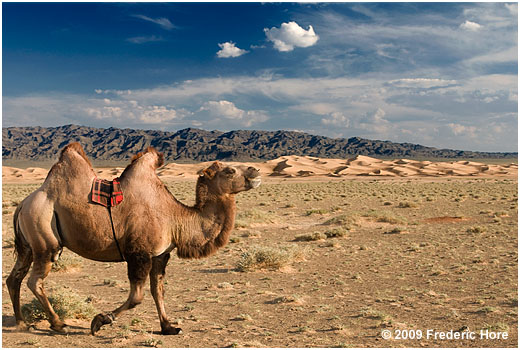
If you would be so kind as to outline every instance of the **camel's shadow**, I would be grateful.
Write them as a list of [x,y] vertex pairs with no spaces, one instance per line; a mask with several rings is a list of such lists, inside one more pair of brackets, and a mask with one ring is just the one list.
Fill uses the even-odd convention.
[[2,324],[3,328],[8,327],[15,327],[16,325],[15,317],[13,316],[2,315]]
[[199,272],[204,273],[228,273],[233,271],[233,269],[226,268],[222,268],[220,269],[203,269],[199,270]]
[[75,325],[69,325],[65,328],[65,332],[62,333],[51,330],[53,329],[40,327],[36,325],[32,325],[27,331],[16,329],[16,321],[14,316],[2,315],[2,333],[28,333],[36,335],[55,336],[80,335],[91,332],[89,328]]

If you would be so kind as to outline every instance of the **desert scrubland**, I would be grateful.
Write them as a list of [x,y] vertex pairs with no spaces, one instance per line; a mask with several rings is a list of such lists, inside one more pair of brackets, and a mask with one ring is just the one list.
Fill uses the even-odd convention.
[[[65,335],[50,330],[46,321],[38,319],[37,304],[24,282],[22,289],[22,300],[28,315],[34,318],[35,328],[28,332],[17,332],[5,282],[14,262],[12,216],[17,204],[43,182],[48,169],[4,167],[2,179],[3,347],[516,347],[518,343],[517,322],[518,215],[517,167],[515,163],[486,164],[473,161],[434,162],[401,159],[385,161],[367,157],[340,160],[290,156],[255,164],[262,171],[263,183],[259,188],[237,195],[237,220],[229,244],[212,257],[201,260],[182,260],[173,256],[167,268],[166,305],[168,316],[185,333],[177,336],[162,336],[153,300],[147,288],[144,303],[125,313],[112,324],[101,329],[96,336],[90,336],[90,321],[97,312],[113,310],[128,297],[126,264],[93,262],[65,250],[45,282],[48,292],[62,308],[69,327]],[[157,171],[177,199],[191,206],[194,202],[196,173],[204,164],[168,164]],[[474,332],[476,339],[434,339],[434,332]],[[395,339],[399,330],[422,331],[422,339]],[[118,176],[123,168],[96,169],[100,177],[109,179]],[[507,334],[507,339],[480,338],[482,334]],[[383,330],[389,330],[394,338],[385,341],[381,335]]]

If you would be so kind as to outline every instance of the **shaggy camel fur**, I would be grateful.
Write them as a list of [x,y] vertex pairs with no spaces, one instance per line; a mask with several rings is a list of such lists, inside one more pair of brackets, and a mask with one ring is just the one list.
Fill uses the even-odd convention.
[[[235,194],[260,186],[260,175],[257,169],[250,167],[232,167],[216,162],[201,172],[196,185],[196,203],[194,207],[188,207],[177,201],[156,175],[155,170],[163,164],[163,155],[151,147],[146,152],[137,154],[119,177],[125,198],[121,204],[112,208],[116,236],[127,264],[130,287],[129,297],[121,306],[109,313],[100,313],[92,320],[91,331],[93,335],[105,324],[110,324],[120,313],[142,303],[144,285],[149,274],[152,295],[158,311],[162,334],[178,334],[182,329],[172,327],[166,315],[163,298],[164,293],[163,280],[167,263],[173,250],[177,247],[177,255],[182,258],[200,258],[207,257],[226,244],[234,226],[235,214]],[[13,306],[18,329],[28,329],[20,309],[20,285],[33,262],[33,267],[27,284],[43,306],[53,330],[62,331],[66,325],[54,311],[44,291],[44,280],[51,270],[52,262],[56,261],[63,246],[88,259],[107,262],[119,262],[121,258],[112,231],[107,209],[89,201],[92,183],[96,176],[88,159],[79,143],[71,143],[62,150],[59,160],[51,169],[43,185],[19,204],[14,215],[15,247],[18,258],[6,282]]]

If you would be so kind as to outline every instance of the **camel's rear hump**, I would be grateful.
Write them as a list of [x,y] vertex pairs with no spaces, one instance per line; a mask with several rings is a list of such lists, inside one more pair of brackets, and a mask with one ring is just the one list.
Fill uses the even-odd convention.
[[155,170],[160,167],[164,164],[164,157],[163,153],[159,152],[153,147],[148,147],[144,152],[140,152],[133,156],[131,162],[125,169],[119,178],[124,179],[128,177],[130,173],[136,174],[136,172],[143,174],[155,173]]
[[141,159],[144,155],[151,153],[154,157],[152,163],[155,170],[163,165],[164,165],[164,157],[163,153],[159,152],[153,147],[149,146],[144,152],[140,152],[133,156],[131,162],[131,163],[138,162],[140,158],[141,160],[142,161],[145,159]]

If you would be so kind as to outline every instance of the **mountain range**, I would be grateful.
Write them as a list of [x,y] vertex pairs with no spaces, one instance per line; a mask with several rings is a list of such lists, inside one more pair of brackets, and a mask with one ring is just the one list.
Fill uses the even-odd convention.
[[325,158],[346,158],[360,155],[393,158],[513,158],[518,156],[517,152],[502,153],[478,152],[434,148],[416,144],[364,139],[359,137],[345,138],[332,138],[291,131],[272,131],[240,130],[225,132],[189,128],[173,132],[111,128],[98,128],[74,125],[65,125],[57,127],[8,127],[2,129],[2,156],[4,160],[47,161],[56,159],[60,149],[71,142],[78,141],[84,148],[88,156],[95,160],[118,161],[128,160],[135,154],[151,146],[164,153],[166,161],[185,162],[195,162],[215,160],[236,161],[256,161],[272,159],[286,155],[311,156]]

